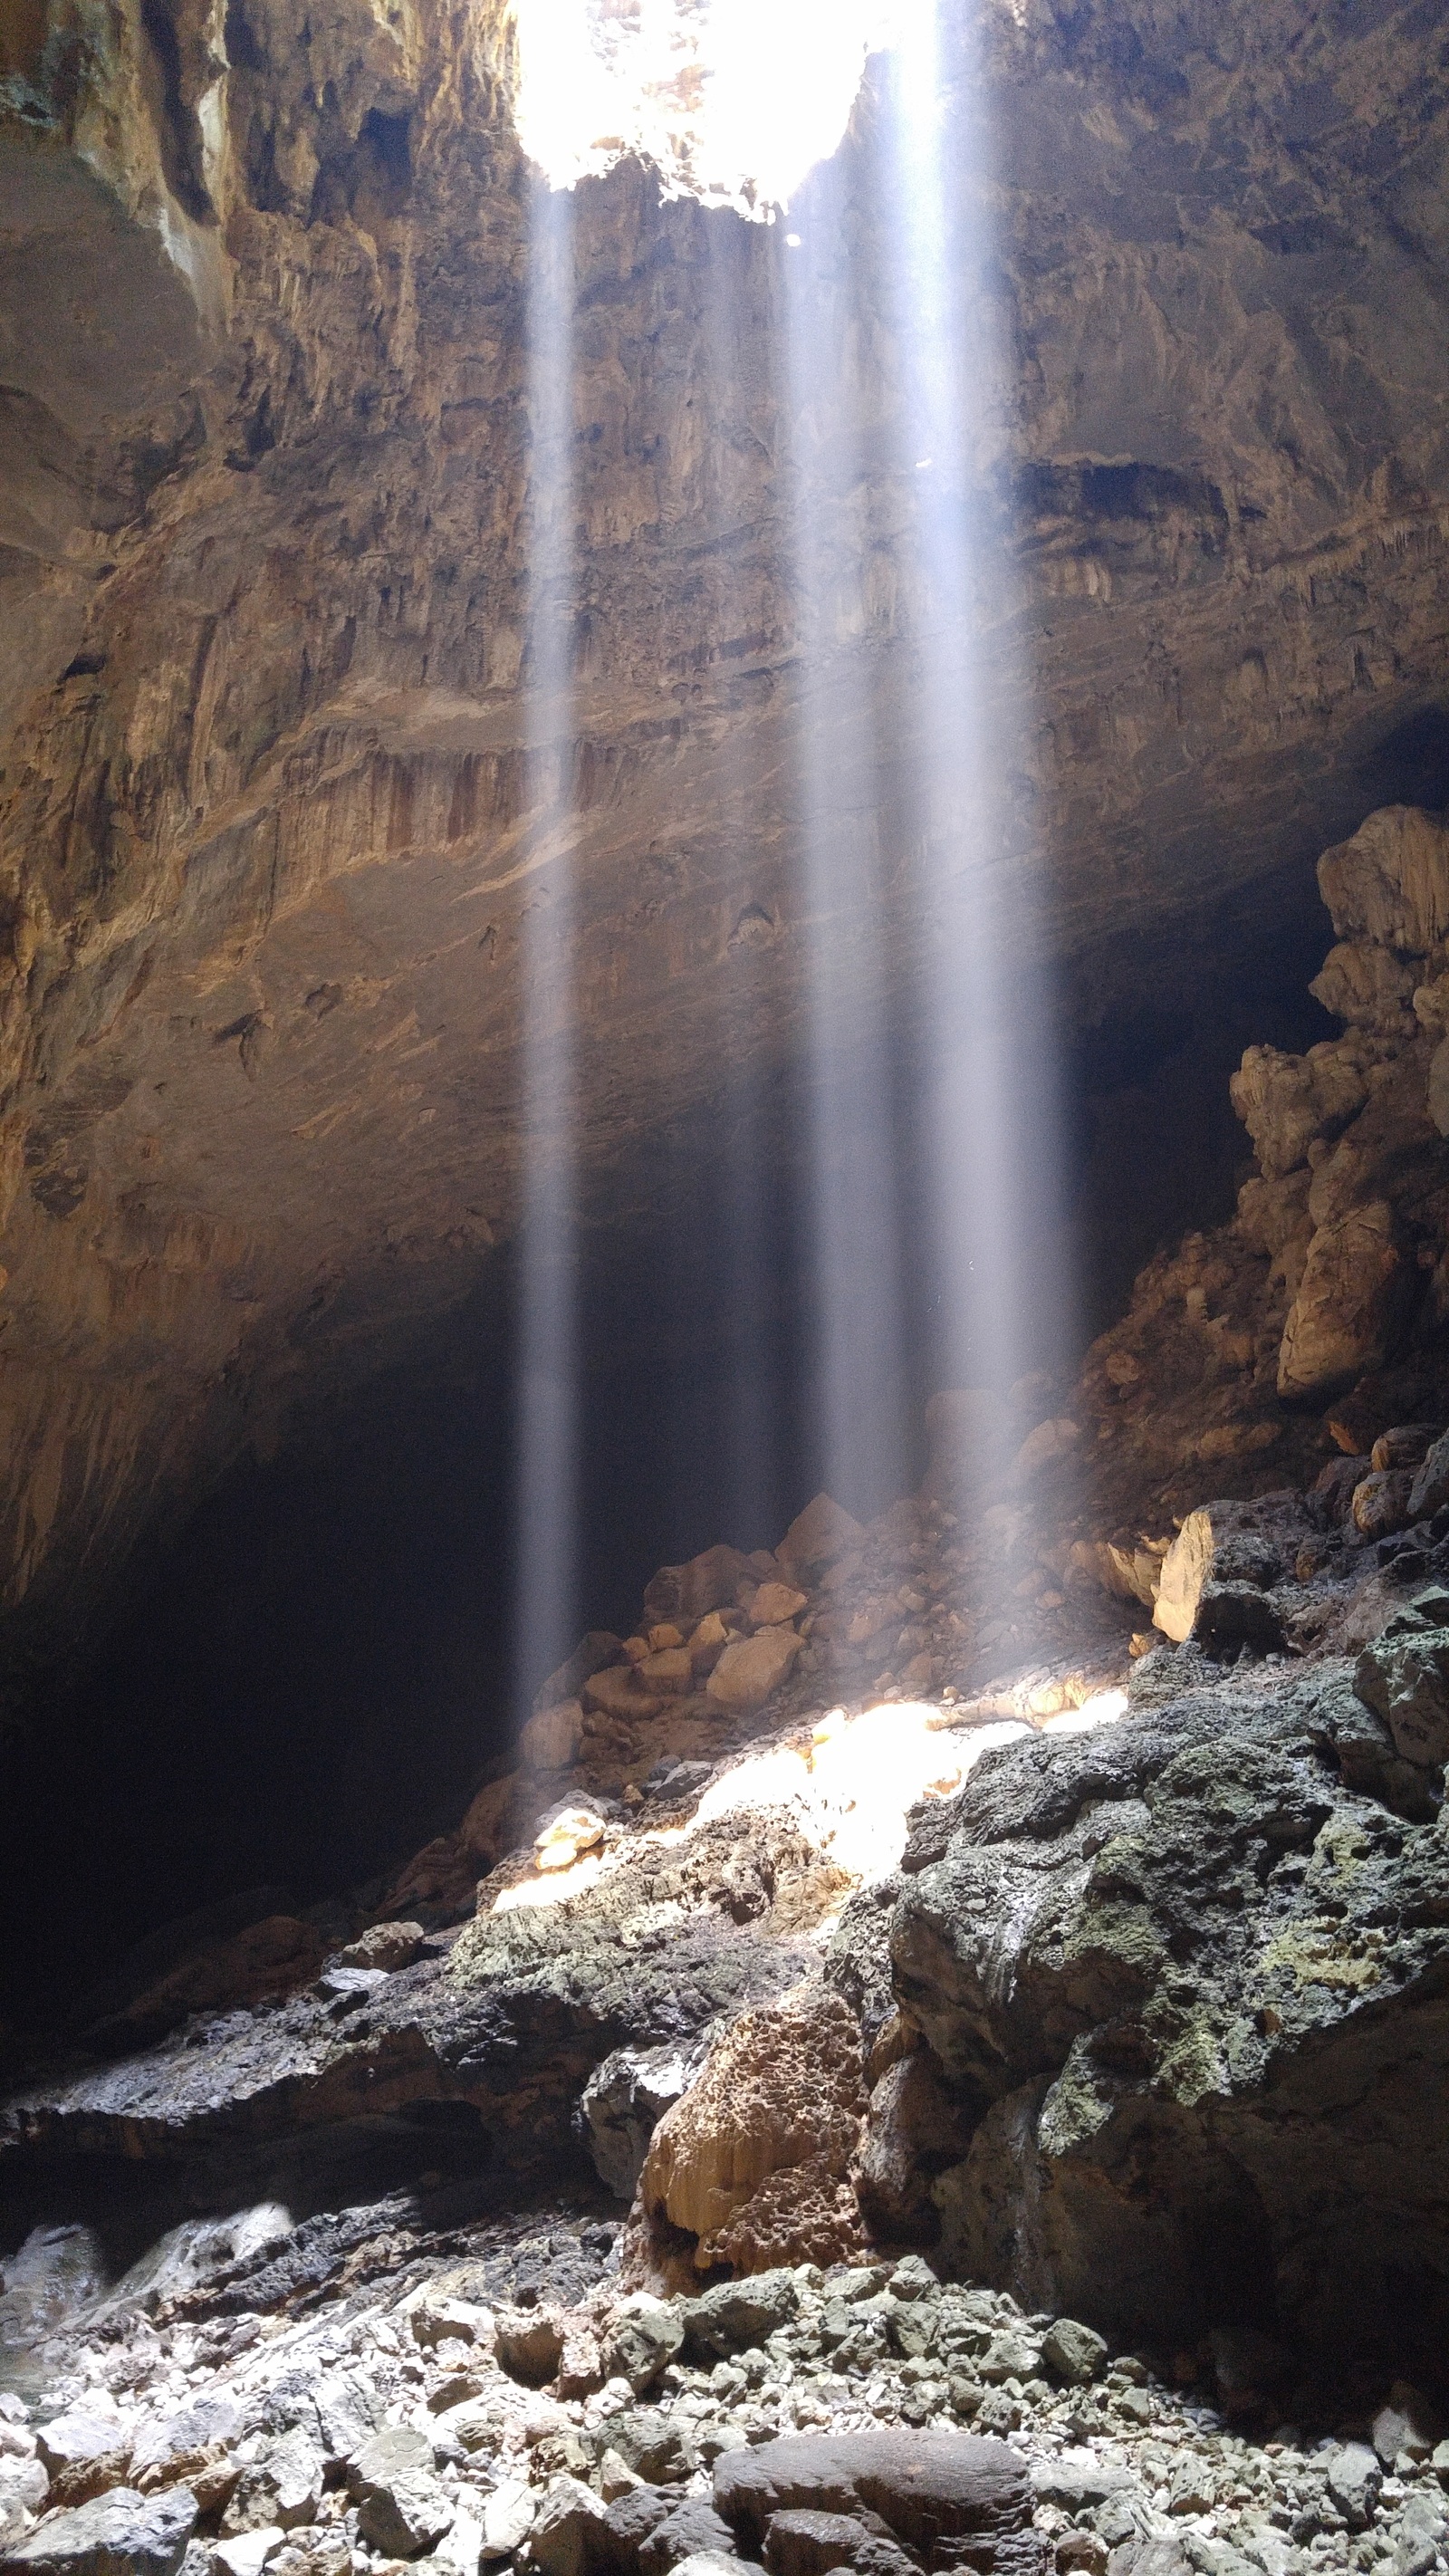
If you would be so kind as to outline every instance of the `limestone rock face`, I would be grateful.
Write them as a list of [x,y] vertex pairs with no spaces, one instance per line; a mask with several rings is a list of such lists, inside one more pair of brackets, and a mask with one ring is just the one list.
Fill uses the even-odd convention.
[[[1449,1846],[1433,1818],[1415,1826],[1352,1780],[1353,1696],[1345,1667],[1328,1665],[1254,1697],[1190,1690],[1094,1741],[1022,1744],[985,1758],[959,1794],[948,1853],[905,1880],[891,1936],[898,1996],[957,2086],[974,2086],[986,2113],[963,2160],[934,2184],[948,2258],[965,2276],[1014,2282],[1027,2306],[1061,2309],[1113,2332],[1198,2332],[1202,2300],[1252,2299],[1256,2270],[1294,2334],[1323,2346],[1350,2330],[1366,2350],[1392,2346],[1406,2224],[1429,2298],[1449,2279],[1439,2197],[1440,2126],[1429,2108],[1449,2062],[1449,2024],[1441,1994],[1449,1926]],[[1391,1702],[1414,1699],[1394,1655],[1434,1659],[1444,1640],[1422,1619],[1413,1635],[1374,1650]],[[1202,2230],[1216,2249],[1205,2282]],[[1414,1760],[1439,1758],[1426,1738]]]
[[1211,1586],[1246,1585],[1265,1591],[1284,1573],[1282,1532],[1272,1530],[1272,1517],[1247,1506],[1228,1503],[1202,1507],[1188,1516],[1162,1561],[1153,1617],[1155,1626],[1178,1643],[1192,1634]]
[[[1443,1152],[1440,1051],[1446,1046],[1445,832],[1436,816],[1399,806],[1372,815],[1349,841],[1326,853],[1319,873],[1338,928],[1349,929],[1314,988],[1349,1023],[1344,1037],[1295,1056],[1250,1046],[1230,1090],[1257,1149],[1260,1171],[1240,1188],[1235,1220],[1155,1258],[1137,1279],[1129,1313],[1093,1346],[1071,1404],[1085,1431],[1075,1503],[1062,1535],[1068,1564],[1109,1591],[1150,1599],[1157,1591],[1140,1551],[1199,1506],[1208,1474],[1217,1492],[1246,1498],[1314,1478],[1330,1447],[1361,1455],[1386,1428],[1405,1433],[1449,1407],[1443,1328],[1449,1313],[1449,1180]],[[1353,1489],[1373,1476],[1416,1470],[1406,1502],[1400,1485],[1371,1487],[1357,1523],[1362,1537],[1387,1538],[1439,1508],[1449,1484],[1407,1453],[1363,1462],[1331,1509],[1341,1527]]]
[[1359,939],[1401,957],[1424,957],[1449,936],[1449,827],[1439,818],[1410,807],[1392,805],[1372,815],[1349,840],[1325,852],[1318,864],[1319,885],[1339,939]]
[[[942,634],[922,490],[896,463],[907,433],[873,158],[881,65],[841,153],[803,192],[804,229],[853,244],[847,277],[800,265],[813,382],[802,406],[783,349],[785,234],[660,195],[637,164],[579,190],[559,296],[574,310],[576,621],[567,711],[539,708],[531,550],[555,463],[532,418],[525,323],[532,180],[513,132],[507,12],[237,0],[229,14],[119,0],[102,37],[60,0],[21,14],[0,117],[7,409],[0,449],[0,1062],[4,1383],[0,1609],[37,1652],[69,1643],[142,1531],[163,1526],[245,1444],[271,1449],[297,1396],[369,1365],[472,1288],[519,1216],[521,1051],[532,904],[572,870],[577,925],[563,1014],[589,1067],[577,1161],[591,1208],[613,1157],[716,1101],[739,1062],[799,1070],[809,970],[794,751],[805,701],[824,709],[817,832],[848,853],[868,812],[897,889],[884,915],[852,892],[839,928],[841,1026],[864,989],[906,1029],[930,1007],[914,926],[928,914],[917,781],[930,773],[918,656],[981,649],[987,725],[1010,783],[998,904],[1005,965],[1027,953],[1048,884],[1059,948],[1106,957],[1147,910],[1164,922],[1331,842],[1342,995],[1360,1032],[1400,1025],[1402,964],[1441,936],[1440,840],[1423,816],[1344,844],[1449,672],[1435,596],[1445,479],[1440,189],[1446,77],[1428,21],[1326,22],[1301,0],[1233,11],[1228,86],[1193,5],[986,14],[946,65],[946,151],[979,197],[978,131],[998,136],[992,208],[941,324],[979,355],[961,479],[1007,556],[984,571],[970,636]],[[829,604],[799,582],[801,479],[814,492]],[[861,424],[849,472],[821,423]],[[971,886],[945,941],[972,934]]]
[[1230,1087],[1233,1105],[1251,1134],[1264,1175],[1279,1178],[1304,1164],[1309,1145],[1318,1138],[1338,1134],[1365,1104],[1368,1094],[1361,1057],[1349,1043],[1324,1042],[1302,1058],[1292,1058],[1271,1047],[1250,1047]]

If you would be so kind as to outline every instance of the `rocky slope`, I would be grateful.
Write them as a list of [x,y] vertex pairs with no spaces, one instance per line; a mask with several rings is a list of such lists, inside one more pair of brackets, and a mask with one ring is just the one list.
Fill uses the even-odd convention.
[[[1,2488],[15,2566],[256,2568],[435,2560],[453,2576],[516,2556],[552,2575],[762,2553],[770,2569],[923,2563],[896,2489],[770,2445],[811,2430],[1009,2437],[1031,2477],[999,2524],[959,2526],[933,2564],[995,2565],[1049,2542],[1058,2567],[1277,2576],[1301,2561],[1428,2576],[1443,2543],[1437,2423],[1448,2263],[1440,2108],[1449,2049],[1449,1863],[1440,1812],[1449,1730],[1449,1438],[1434,1418],[1393,1419],[1395,1392],[1438,1398],[1439,1028],[1434,1002],[1449,837],[1429,817],[1391,813],[1323,861],[1347,1035],[1298,1062],[1250,1050],[1235,1090],[1264,1168],[1220,1238],[1185,1248],[1180,1321],[1155,1264],[1063,1412],[1018,1433],[1049,1388],[937,1399],[928,1489],[863,1527],[822,1495],[769,1552],[716,1547],[653,1578],[631,1637],[592,1632],[545,1686],[508,1770],[384,1892],[145,1944],[62,2048],[13,2058],[0,2147],[5,2223]],[[1353,1207],[1368,1203],[1417,1298],[1304,1300]],[[1206,1447],[1238,1490],[1181,1514],[1212,1417],[1274,1428]],[[1102,1532],[1128,1481],[1164,1534]],[[1203,1278],[1254,1319],[1214,1329]],[[1329,1353],[1305,1411],[1305,1353]]]
[[[368,1930],[340,1902],[326,1922],[260,1924],[117,2003],[68,2066],[33,2067],[4,2110],[0,2549],[14,2573],[119,2566],[199,2576],[359,2576],[403,2562],[459,2576],[511,2561],[557,2576],[680,2565],[1036,2568],[1279,2576],[1300,2565],[1429,2573],[1449,2531],[1434,2399],[1442,2358],[1441,2123],[1449,1883],[1437,1814],[1449,1698],[1449,1595],[1353,1567],[1289,1576],[1284,1561],[1320,1516],[1285,1497],[1207,1512],[1222,1557],[1197,1597],[1198,1638],[1139,1657],[1126,1689],[1011,1721],[951,1694],[803,1718],[800,1634],[834,1567],[844,1593],[884,1540],[815,1505],[764,1569],[722,1550],[655,1579],[653,1634],[588,1641],[525,1733],[525,1768],[484,1793],[452,1848],[419,1856]],[[1289,1662],[1205,1617],[1252,1538],[1262,1604],[1285,1584],[1377,1606],[1378,1644]],[[463,1896],[459,1856],[520,1829],[530,1837]],[[913,1567],[925,1574],[943,1514],[916,1509]],[[662,1687],[696,1653],[705,1691]]]
[[[289,1406],[461,1295],[517,1219],[525,908],[552,905],[563,841],[571,848],[581,1189],[629,1207],[658,1186],[646,1154],[623,1189],[620,1157],[693,1113],[715,1139],[730,1067],[791,1072],[804,1054],[810,911],[790,749],[812,707],[841,887],[831,1010],[849,1028],[863,979],[921,1037],[933,925],[918,653],[979,656],[1011,793],[1002,833],[1002,971],[1042,943],[1083,962],[1081,1011],[1100,1018],[1132,984],[1125,933],[1154,926],[1168,955],[1195,903],[1280,874],[1398,789],[1446,686],[1435,573],[1444,541],[1444,36],[1431,11],[1046,6],[986,12],[980,51],[948,63],[949,156],[998,229],[953,281],[967,317],[993,317],[964,475],[989,535],[971,635],[938,636],[892,345],[877,76],[843,152],[796,209],[817,406],[801,415],[783,355],[784,233],[658,195],[633,166],[581,190],[574,210],[576,617],[569,705],[539,704],[529,550],[552,460],[532,444],[524,330],[530,182],[513,137],[505,14],[338,6],[323,23],[276,0],[83,12],[57,1],[8,21],[0,61],[4,356],[4,1454],[0,1584],[14,1655],[54,1653],[138,1540],[248,1439],[267,1449]],[[795,473],[810,472],[831,609],[800,583]],[[831,418],[859,419],[858,455],[828,443]]]

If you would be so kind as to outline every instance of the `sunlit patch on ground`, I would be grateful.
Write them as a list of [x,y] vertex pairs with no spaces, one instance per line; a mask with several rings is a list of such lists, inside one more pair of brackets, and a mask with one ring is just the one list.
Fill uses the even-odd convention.
[[584,1805],[561,1810],[540,1833],[534,1852],[536,1874],[502,1889],[491,1909],[495,1913],[553,1904],[588,1892],[647,1844],[675,1844],[718,1819],[748,1812],[788,1809],[810,1840],[854,1885],[876,1881],[897,1867],[906,1842],[909,1812],[924,1799],[952,1795],[984,1753],[1037,1732],[1064,1735],[1088,1732],[1124,1717],[1128,1704],[1125,1689],[1098,1690],[1034,1723],[1019,1712],[960,1725],[938,1703],[894,1701],[852,1713],[834,1708],[815,1722],[809,1742],[784,1741],[743,1757],[708,1785],[689,1825],[615,1834]]

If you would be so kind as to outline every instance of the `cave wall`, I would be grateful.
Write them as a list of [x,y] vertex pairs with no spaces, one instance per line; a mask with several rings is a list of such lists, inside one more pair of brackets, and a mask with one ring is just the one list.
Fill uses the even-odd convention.
[[[573,673],[565,707],[540,700],[531,571],[551,487],[530,414],[523,289],[532,192],[509,122],[510,36],[502,10],[339,5],[324,21],[273,0],[114,11],[105,38],[59,1],[8,33],[0,185],[5,494],[0,1048],[4,1189],[0,1587],[14,1663],[50,1658],[105,1601],[139,1534],[172,1520],[245,1444],[269,1452],[295,1399],[366,1370],[467,1294],[518,1221],[520,1042],[540,1029],[522,952],[547,934],[567,844],[575,922],[565,1012],[576,1048],[581,1202],[617,1224],[650,1212],[628,1157],[666,1125],[720,1117],[737,1066],[788,1072],[804,1050],[809,949],[797,741],[813,722],[841,861],[832,1012],[879,994],[920,1045],[930,942],[970,935],[972,870],[935,919],[925,887],[944,819],[924,794],[922,655],[980,655],[1005,803],[1000,838],[971,861],[994,876],[1009,965],[1062,965],[1064,1014],[1098,1026],[1136,1006],[1137,935],[1171,948],[1210,897],[1250,897],[1358,822],[1449,695],[1439,584],[1446,525],[1446,32],[1415,9],[1023,6],[953,30],[947,126],[965,197],[994,216],[951,283],[981,391],[959,472],[990,539],[965,637],[940,633],[913,484],[896,468],[902,399],[891,326],[878,64],[842,151],[795,208],[819,378],[796,410],[781,359],[783,231],[659,198],[637,166],[581,187],[574,206]],[[794,493],[803,468],[831,580],[801,591]]]

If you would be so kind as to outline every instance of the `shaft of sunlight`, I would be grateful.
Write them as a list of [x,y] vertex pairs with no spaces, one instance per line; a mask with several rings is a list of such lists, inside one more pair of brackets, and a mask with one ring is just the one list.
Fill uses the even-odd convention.
[[574,900],[570,838],[572,798],[571,652],[574,246],[574,199],[536,183],[531,196],[526,309],[529,436],[530,610],[525,676],[526,807],[532,886],[521,912],[522,1181],[515,1692],[520,1718],[538,1681],[540,1648],[555,1643],[571,1610],[576,1573],[578,1460],[577,1357],[573,1235],[577,1085],[572,1036]]
[[1072,1285],[1041,1258],[1044,1243],[1060,1243],[1061,1163],[1050,1012],[1026,1020],[1027,965],[1036,947],[1020,748],[1029,718],[1029,682],[1016,665],[1018,591],[1009,547],[1007,414],[1010,371],[991,282],[997,259],[990,212],[990,141],[963,97],[971,23],[932,0],[903,11],[885,80],[884,234],[891,266],[888,295],[900,361],[895,467],[914,505],[915,739],[920,747],[918,822],[928,1061],[922,1065],[932,1262],[946,1319],[938,1368],[944,1383],[1005,1389],[1063,1343]]
[[817,1339],[815,1378],[822,1479],[828,1492],[870,1511],[902,1489],[907,1477],[903,1427],[889,1402],[900,1380],[902,1348],[896,1141],[881,958],[880,791],[869,668],[862,649],[860,494],[867,482],[853,350],[859,344],[855,278],[838,276],[839,173],[832,169],[817,176],[806,237],[788,245],[782,268],[787,406],[793,453],[794,592],[802,659],[796,746],[798,827],[803,851],[797,912],[805,956],[808,1069],[807,1195]]

